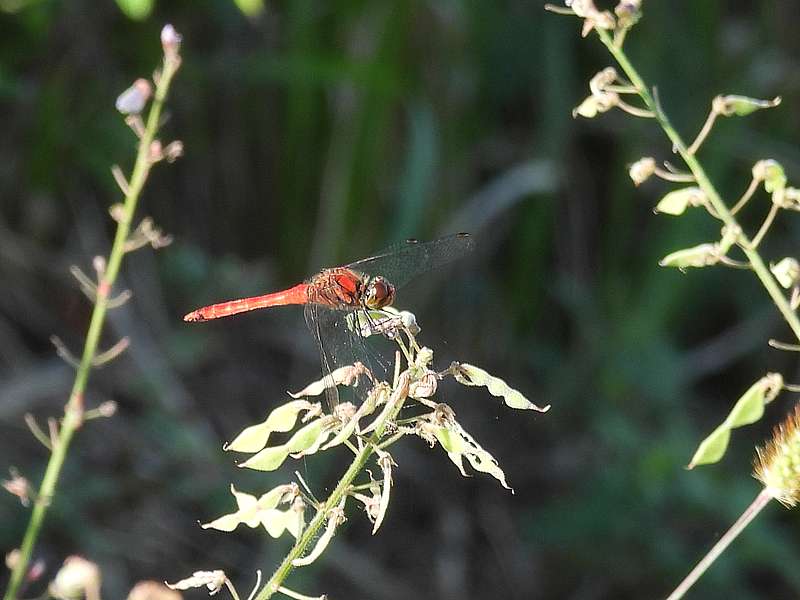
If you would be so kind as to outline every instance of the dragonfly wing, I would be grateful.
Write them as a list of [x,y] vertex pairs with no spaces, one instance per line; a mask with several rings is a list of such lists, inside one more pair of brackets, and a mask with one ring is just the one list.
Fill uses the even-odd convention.
[[[318,345],[322,366],[323,376],[328,376],[338,368],[352,365],[356,362],[363,363],[378,380],[385,379],[388,370],[387,363],[377,351],[367,345],[367,339],[361,336],[358,330],[351,327],[350,317],[354,316],[355,311],[330,308],[322,305],[310,304],[305,307],[306,321]],[[347,396],[354,396],[359,400],[363,400],[371,387],[366,379],[362,378],[358,385],[352,388],[353,393],[347,392]],[[328,385],[325,390],[332,410],[339,401],[341,392],[334,386]]]
[[322,341],[322,334],[323,324],[320,319],[320,314],[321,307],[316,304],[306,304],[304,311],[305,319],[317,346],[319,352],[323,378],[330,378],[325,384],[325,393],[331,413],[333,412],[339,403],[338,387],[333,383],[331,374],[336,367],[333,365],[333,361],[328,352],[326,346]]
[[416,276],[438,268],[471,252],[474,247],[474,238],[468,233],[458,233],[427,242],[412,240],[396,244],[373,256],[348,264],[348,268],[371,275],[380,275],[397,287],[403,286]]

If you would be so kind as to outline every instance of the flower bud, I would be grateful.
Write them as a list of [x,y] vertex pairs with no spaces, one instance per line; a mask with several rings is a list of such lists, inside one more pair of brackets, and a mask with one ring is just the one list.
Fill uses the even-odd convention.
[[800,277],[800,265],[796,259],[792,257],[785,257],[776,264],[770,266],[771,271],[783,288],[788,289],[798,284]]
[[776,107],[781,103],[781,97],[776,97],[772,100],[762,100],[736,95],[716,96],[712,103],[712,107],[714,111],[724,116],[746,116],[758,110]]
[[28,506],[30,503],[30,497],[31,487],[29,481],[18,473],[15,468],[10,468],[11,479],[7,480],[3,480],[0,483],[4,489],[13,495],[18,497],[23,506]]
[[181,600],[182,597],[180,593],[169,588],[161,582],[151,581],[139,581],[131,590],[126,600]]
[[759,160],[754,166],[752,170],[753,178],[764,182],[765,189],[769,194],[780,189],[784,188],[787,181],[783,167],[776,161],[772,159]]
[[655,171],[656,167],[656,162],[654,158],[650,157],[643,157],[632,164],[629,168],[629,175],[636,187],[651,177]]
[[99,597],[99,592],[101,577],[99,566],[79,556],[70,556],[65,560],[63,565],[50,585],[48,591],[55,598],[62,600],[78,600],[86,597]]
[[410,383],[408,394],[411,398],[418,399],[431,397],[437,392],[438,380],[435,373],[428,371],[416,380]]
[[716,264],[719,260],[719,249],[717,244],[708,243],[704,243],[691,248],[684,249],[671,253],[658,262],[660,266],[671,267],[675,267],[681,269],[692,267],[702,267]]
[[617,71],[612,67],[607,67],[594,75],[590,80],[589,85],[592,95],[598,95],[606,91],[607,86],[613,84],[617,79]]
[[176,57],[178,54],[182,40],[182,36],[177,32],[171,24],[167,24],[163,28],[160,36],[163,49],[166,57]]
[[144,108],[152,93],[152,86],[148,80],[140,78],[135,81],[132,85],[117,97],[115,105],[117,110],[121,113],[127,115],[136,114],[140,114]]
[[667,194],[660,200],[655,209],[655,213],[662,213],[676,216],[682,214],[689,206],[694,207],[701,206],[706,203],[707,198],[704,192],[697,187],[689,187],[672,191]]
[[616,14],[619,27],[624,29],[628,29],[637,23],[641,16],[641,0],[620,0],[614,10],[615,14]]
[[577,107],[573,111],[573,117],[577,116],[581,116],[585,118],[593,118],[599,114],[606,112],[618,104],[619,98],[617,94],[612,92],[604,92],[601,94],[593,95],[588,97]]

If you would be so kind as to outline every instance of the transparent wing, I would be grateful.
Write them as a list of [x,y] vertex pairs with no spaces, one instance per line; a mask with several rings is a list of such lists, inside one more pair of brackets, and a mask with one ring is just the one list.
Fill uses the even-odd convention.
[[[319,352],[322,374],[324,378],[331,377],[332,372],[336,367],[332,365],[332,358],[328,355],[328,351],[322,341],[322,326],[319,313],[321,309],[320,305],[312,304],[306,304],[304,310],[304,316],[308,327],[315,341]],[[334,385],[332,381],[325,383],[325,393],[331,413],[333,413],[339,402],[338,388]]]
[[414,240],[410,240],[396,244],[373,256],[348,264],[348,268],[371,275],[381,275],[397,287],[401,287],[420,274],[436,269],[448,263],[458,259],[471,252],[474,247],[474,238],[468,233],[458,233],[427,242],[421,242]]
[[[306,322],[318,346],[323,377],[327,377],[338,368],[360,362],[364,364],[379,381],[385,379],[388,368],[386,360],[381,357],[379,352],[370,347],[367,339],[361,336],[357,328],[352,328],[349,319],[355,312],[351,310],[336,309],[309,303],[305,308]],[[363,401],[370,388],[369,381],[364,379],[347,394]],[[326,385],[326,395],[331,411],[337,406],[342,392],[332,385]]]

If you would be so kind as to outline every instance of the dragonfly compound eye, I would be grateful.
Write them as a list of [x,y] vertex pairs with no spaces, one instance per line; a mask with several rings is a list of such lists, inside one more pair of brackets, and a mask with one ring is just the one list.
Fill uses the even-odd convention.
[[391,305],[394,299],[395,290],[394,286],[382,278],[376,277],[369,284],[365,303],[368,308],[373,309],[380,309],[386,306]]

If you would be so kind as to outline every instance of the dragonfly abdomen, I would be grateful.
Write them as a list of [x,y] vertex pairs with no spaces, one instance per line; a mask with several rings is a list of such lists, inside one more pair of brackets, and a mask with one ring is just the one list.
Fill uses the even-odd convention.
[[200,308],[184,316],[184,321],[192,322],[203,321],[225,317],[240,313],[268,307],[296,304],[306,304],[309,300],[309,284],[303,283],[285,290],[260,296],[228,301]]

